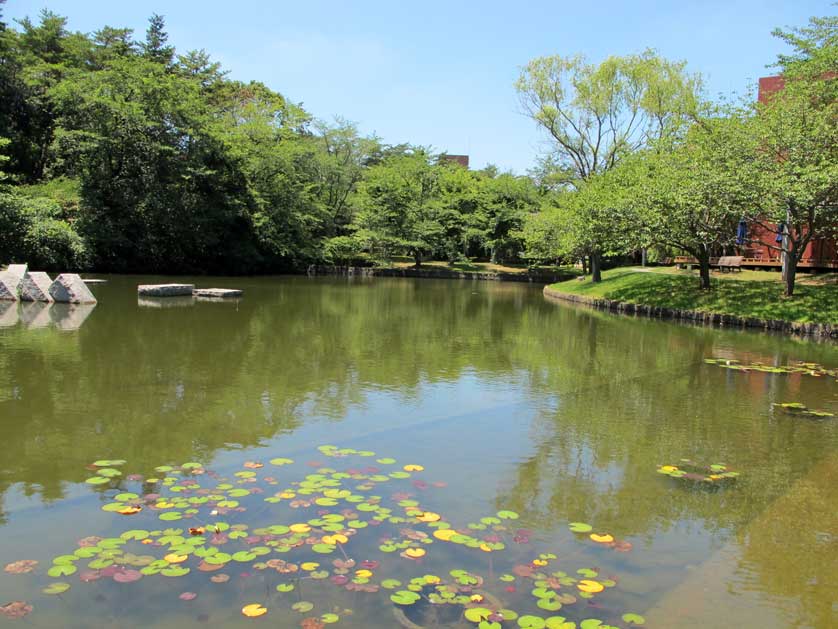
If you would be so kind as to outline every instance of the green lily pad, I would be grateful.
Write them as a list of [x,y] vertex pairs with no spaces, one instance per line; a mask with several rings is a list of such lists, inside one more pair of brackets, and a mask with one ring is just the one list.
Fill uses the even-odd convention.
[[58,595],[63,593],[70,589],[71,585],[67,583],[61,582],[54,582],[42,590],[43,593],[53,595]]
[[519,518],[519,514],[513,511],[507,510],[502,510],[497,512],[497,517],[503,520],[516,520]]
[[313,603],[306,601],[298,601],[291,606],[291,609],[297,612],[302,613],[306,613],[312,610],[314,607]]
[[569,528],[572,532],[579,533],[586,533],[592,531],[593,527],[589,524],[581,522],[572,522],[569,524]]
[[639,626],[645,624],[645,619],[643,616],[633,613],[627,613],[622,616],[622,620],[627,623],[633,624]]
[[391,601],[399,605],[412,605],[422,597],[415,592],[406,590],[401,590],[394,593],[389,597]]
[[95,477],[88,478],[85,482],[92,485],[99,485],[104,484],[109,482],[109,478],[102,476],[93,476]]
[[492,613],[492,610],[482,607],[475,607],[471,608],[467,608],[464,612],[464,617],[471,622],[478,623],[487,620]]
[[69,576],[77,572],[77,566],[70,564],[59,564],[51,567],[47,572],[48,576],[55,578],[65,576]]
[[278,584],[276,587],[276,591],[283,593],[285,593],[293,591],[295,587],[294,584],[286,583],[282,584]]
[[337,623],[340,618],[338,614],[332,613],[326,613],[320,616],[320,621],[326,624],[330,624]]
[[544,629],[546,625],[545,620],[539,616],[529,615],[522,615],[517,620],[518,626],[524,629]]

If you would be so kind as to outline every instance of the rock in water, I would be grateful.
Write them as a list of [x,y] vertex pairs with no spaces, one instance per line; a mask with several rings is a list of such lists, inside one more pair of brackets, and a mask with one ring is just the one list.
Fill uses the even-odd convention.
[[19,288],[27,269],[27,265],[13,264],[8,266],[6,270],[0,273],[0,300],[14,301],[18,300]]
[[38,301],[49,302],[54,301],[49,292],[52,281],[48,274],[44,272],[27,272],[24,276],[20,285],[20,301]]
[[159,284],[155,285],[138,285],[138,295],[142,296],[163,297],[186,296],[191,296],[195,288],[194,284]]
[[68,274],[60,274],[50,287],[49,293],[56,302],[65,303],[87,303],[94,304],[98,302],[78,274]]

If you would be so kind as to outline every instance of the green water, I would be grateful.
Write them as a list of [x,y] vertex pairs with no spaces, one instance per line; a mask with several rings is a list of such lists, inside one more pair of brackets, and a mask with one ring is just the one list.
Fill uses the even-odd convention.
[[[78,560],[78,573],[52,580],[45,574],[55,556],[74,552],[84,536],[117,536],[126,529],[185,528],[218,521],[256,528],[298,522],[355,507],[351,503],[295,508],[263,499],[324,468],[385,475],[412,463],[426,469],[370,489],[401,517],[405,495],[458,529],[507,547],[492,553],[435,539],[420,562],[379,551],[379,544],[407,529],[431,535],[435,529],[407,515],[406,522],[359,529],[344,547],[349,558],[378,561],[369,583],[466,570],[485,579],[482,589],[521,614],[600,620],[624,628],[623,612],[643,614],[649,627],[833,627],[838,623],[838,421],[800,418],[772,410],[771,402],[796,402],[838,414],[838,384],[833,377],[734,371],[703,362],[716,357],[777,365],[808,361],[838,368],[837,346],[753,333],[712,329],[618,316],[547,302],[537,286],[484,282],[286,278],[196,280],[199,284],[244,288],[242,300],[222,303],[180,299],[137,301],[136,284],[172,278],[114,277],[94,290],[100,302],[93,308],[0,306],[0,567],[23,558],[41,562],[31,574],[0,573],[0,604],[21,599],[34,607],[24,621],[0,617],[0,626],[69,627],[136,627],[244,626],[251,621],[291,627],[336,610],[341,618],[335,627],[398,627],[389,590],[352,592],[331,581],[340,551],[317,556],[308,545],[258,558],[321,562],[330,578],[302,580],[291,594],[273,589],[295,577],[239,561],[223,566],[231,581],[215,584],[191,556],[186,577],[145,576],[135,583],[117,583],[107,575],[88,584],[78,579],[90,558]],[[262,490],[237,500],[244,509],[211,516],[202,504],[193,518],[161,523],[153,508],[128,517],[100,510],[120,491],[144,492],[142,483],[121,478],[101,486],[84,483],[97,471],[88,465],[102,458],[125,459],[122,473],[161,477],[154,466],[197,462],[213,473],[194,477],[204,490],[223,483]],[[498,579],[544,553],[557,555],[535,571],[568,573],[587,568],[614,586],[553,612],[536,607],[530,578]],[[734,484],[712,492],[656,473],[656,467],[684,457],[709,464],[723,462],[742,473]],[[568,522],[584,522],[632,547],[627,553],[569,531]],[[521,516],[481,530],[466,525],[508,509]],[[331,458],[316,448],[324,443],[376,454]],[[260,619],[244,619],[239,610],[247,603],[264,603],[269,613]],[[123,551],[163,557],[166,548],[132,542]],[[246,461],[261,462],[252,483],[236,474]],[[40,593],[53,580],[72,585],[60,597]],[[288,609],[298,599],[315,603],[310,613]],[[250,547],[243,539],[225,543],[231,553]],[[578,585],[567,581],[557,592],[578,594]],[[280,468],[267,462],[276,456],[294,460]],[[192,602],[178,599],[185,590],[199,595]],[[340,480],[350,490],[365,481]]]

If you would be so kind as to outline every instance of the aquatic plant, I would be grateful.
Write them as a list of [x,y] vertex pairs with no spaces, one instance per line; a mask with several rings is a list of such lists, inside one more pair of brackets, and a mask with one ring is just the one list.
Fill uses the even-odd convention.
[[[321,582],[363,596],[386,596],[398,621],[407,627],[468,621],[481,629],[512,627],[586,629],[643,625],[643,617],[630,613],[602,619],[587,617],[593,607],[578,602],[604,595],[617,586],[617,578],[591,566],[574,568],[559,562],[555,552],[525,552],[533,533],[515,526],[521,515],[505,508],[470,523],[457,525],[444,515],[427,507],[420,493],[447,485],[414,477],[425,469],[415,462],[400,466],[393,458],[378,457],[373,465],[366,462],[339,470],[317,460],[308,464],[315,469],[298,480],[282,485],[274,472],[295,462],[288,458],[273,458],[267,463],[248,461],[230,476],[223,476],[196,462],[157,466],[152,477],[122,473],[123,460],[103,459],[90,464],[89,486],[107,500],[101,510],[140,524],[113,537],[86,536],[70,552],[53,558],[46,574],[55,579],[74,577],[84,585],[107,579],[129,585],[150,578],[176,579],[190,575],[190,585],[204,572],[209,583],[220,585],[230,582],[230,572],[263,577],[267,595],[261,600],[240,601],[241,614],[252,619],[270,614],[272,608],[282,608],[301,615],[300,626],[310,629],[336,623],[354,610],[302,597],[310,582]],[[568,524],[577,541],[623,552],[631,551],[631,544],[582,521]],[[429,557],[446,563],[452,555],[436,549],[439,544],[475,553],[475,564],[487,566],[487,573],[452,565],[437,575],[422,567]],[[374,459],[372,452],[321,445],[319,453],[332,459]],[[19,560],[6,566],[7,573],[30,574],[38,566],[35,560]],[[43,594],[62,596],[72,589],[70,582],[58,580],[42,589]],[[18,602],[1,613],[15,618],[32,610],[30,603]],[[505,604],[504,596],[531,594],[517,610]],[[172,594],[186,604],[199,596],[195,590]],[[381,559],[355,553],[362,548],[377,548]],[[272,521],[279,509],[293,515],[282,523]],[[381,490],[390,484],[398,485],[387,499]]]

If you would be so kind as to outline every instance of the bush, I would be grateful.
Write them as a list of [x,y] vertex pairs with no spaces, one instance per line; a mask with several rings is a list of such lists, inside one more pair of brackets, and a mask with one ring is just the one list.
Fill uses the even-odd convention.
[[71,224],[61,219],[62,209],[57,202],[44,197],[30,198],[11,193],[0,193],[0,263],[5,264],[14,262],[27,263],[32,269],[64,272],[83,269],[87,264],[87,252],[84,241]]

